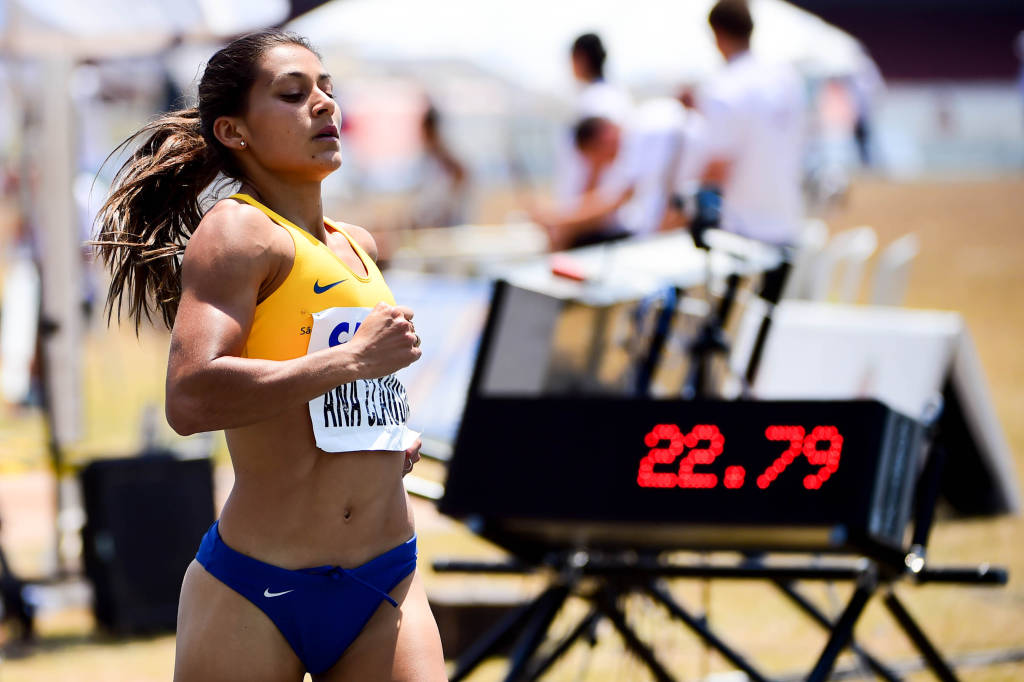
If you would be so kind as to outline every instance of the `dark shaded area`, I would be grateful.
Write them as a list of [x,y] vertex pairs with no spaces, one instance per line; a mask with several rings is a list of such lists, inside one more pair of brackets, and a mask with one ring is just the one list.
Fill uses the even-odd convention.
[[107,631],[116,634],[145,634],[175,630],[178,596],[183,575],[195,552],[199,540],[214,519],[214,508],[211,461],[207,459],[180,460],[169,453],[157,453],[133,458],[98,460],[87,465],[80,474],[87,522],[82,531],[85,572],[94,588],[94,613],[97,623]]
[[1013,500],[1004,495],[1004,488],[997,479],[998,470],[981,449],[966,420],[959,392],[951,381],[946,384],[943,392],[944,408],[939,423],[939,437],[947,453],[942,475],[941,495],[958,516],[973,517],[987,517],[1013,512]]
[[813,13],[853,35],[863,43],[887,79],[955,80],[1013,79],[1020,66],[1013,49],[1014,39],[1024,27],[1024,3],[1017,0],[904,0],[898,3],[885,0],[790,0],[793,4]]
[[18,642],[23,643],[29,643],[35,639],[34,622],[35,608],[24,597],[25,584],[11,569],[1,545],[0,547],[0,603],[3,607],[0,622],[5,620],[17,622],[19,626],[19,635]]
[[283,23],[291,20],[326,3],[329,0],[290,0],[290,10],[287,19]]

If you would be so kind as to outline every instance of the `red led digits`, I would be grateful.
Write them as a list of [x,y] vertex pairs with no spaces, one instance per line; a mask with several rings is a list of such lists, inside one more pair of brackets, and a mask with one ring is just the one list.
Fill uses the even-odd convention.
[[743,486],[745,476],[745,469],[741,466],[730,466],[726,468],[723,480],[724,486],[728,489],[737,489]]
[[[685,488],[714,488],[718,482],[717,475],[709,473],[697,473],[693,471],[695,465],[707,465],[713,463],[724,447],[724,438],[716,425],[697,425],[687,434],[682,434],[676,424],[659,424],[645,435],[644,442],[649,449],[648,455],[640,461],[637,482],[640,487],[669,488],[678,486]],[[655,464],[671,464],[685,449],[691,450],[679,465],[678,474],[654,471]],[[744,474],[742,467],[730,467],[735,470],[728,479],[730,483],[738,483],[735,487],[742,485]],[[704,448],[696,447],[705,440],[709,445]],[[660,446],[667,441],[667,447]]]
[[[710,473],[697,473],[693,471],[695,465],[708,465],[714,462],[723,449],[725,439],[716,425],[697,425],[684,437],[684,443],[690,450],[686,457],[679,463],[678,486],[684,488],[714,488],[718,482],[717,475]],[[708,441],[708,447],[704,448],[695,447],[703,441]]]
[[[824,482],[838,469],[843,442],[843,438],[835,426],[817,426],[803,442],[803,453],[813,465],[817,465],[822,467],[814,474],[807,475],[804,479],[804,487],[813,490],[819,489]],[[822,449],[818,447],[822,443],[828,443],[828,449]]]
[[757,478],[756,482],[759,488],[766,489],[775,479],[802,451],[805,431],[801,426],[769,426],[765,433],[767,439],[773,441],[789,441],[791,446],[779,457]]
[[[835,426],[816,426],[807,437],[802,426],[769,426],[766,430],[766,439],[774,441],[789,441],[790,447],[768,467],[757,479],[758,488],[765,489],[788,467],[797,456],[803,454],[812,465],[821,467],[816,473],[806,476],[803,481],[804,487],[810,490],[817,490],[838,469],[843,439]],[[819,449],[820,443],[828,443],[828,449]]]
[[[715,473],[695,472],[694,468],[699,465],[711,465],[723,451],[725,438],[715,424],[698,424],[684,435],[675,424],[658,424],[644,436],[644,443],[650,450],[640,463],[636,481],[640,487],[665,488],[711,489],[718,485],[719,477]],[[812,466],[819,467],[817,471],[804,477],[803,484],[807,490],[818,490],[839,467],[843,442],[843,437],[835,426],[815,426],[808,435],[803,427],[792,425],[771,425],[764,431],[767,440],[788,442],[788,448],[767,467],[755,480],[760,489],[766,489],[802,454]],[[743,466],[727,466],[722,477],[722,483],[728,489],[739,489],[744,485],[746,472]],[[680,461],[677,473],[654,471],[655,465],[671,465],[687,448],[689,453]],[[707,442],[706,448],[697,446]]]
[[[684,437],[679,430],[678,426],[673,424],[661,424],[654,427],[644,438],[645,445],[650,448],[648,454],[640,462],[637,480],[639,487],[669,488],[674,487],[678,484],[678,475],[668,472],[654,472],[654,464],[671,464],[684,450]],[[664,441],[668,441],[668,448],[656,447]]]

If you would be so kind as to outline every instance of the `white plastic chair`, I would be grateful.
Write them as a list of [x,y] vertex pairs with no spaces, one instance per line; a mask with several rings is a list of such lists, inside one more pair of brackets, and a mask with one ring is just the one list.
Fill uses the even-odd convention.
[[800,299],[807,298],[816,264],[828,240],[828,229],[826,224],[818,219],[810,219],[805,222],[804,228],[798,240],[791,268],[782,293],[781,299]]
[[[742,394],[746,373],[763,319],[769,312],[769,305],[758,296],[741,296],[743,311],[734,333],[728,362],[730,373],[721,387],[722,397],[735,398]],[[802,299],[808,296],[817,265],[828,240],[828,227],[821,219],[807,219],[797,242],[790,271],[782,293],[781,299]]]
[[[816,301],[834,300],[843,303],[852,303],[856,301],[863,276],[865,265],[877,247],[877,238],[874,229],[866,225],[841,232],[835,235],[822,252],[815,264],[807,298]],[[832,295],[834,283],[835,296]]]
[[904,301],[909,281],[910,268],[919,251],[920,246],[919,241],[915,234],[909,233],[891,243],[881,252],[874,271],[869,302],[873,305],[900,306]]

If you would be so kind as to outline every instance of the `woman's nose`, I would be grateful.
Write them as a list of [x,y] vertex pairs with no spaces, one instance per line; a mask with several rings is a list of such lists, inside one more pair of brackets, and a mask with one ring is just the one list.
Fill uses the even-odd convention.
[[319,97],[314,104],[313,111],[314,116],[318,116],[324,113],[329,113],[333,115],[336,105],[335,100],[330,97],[321,91]]

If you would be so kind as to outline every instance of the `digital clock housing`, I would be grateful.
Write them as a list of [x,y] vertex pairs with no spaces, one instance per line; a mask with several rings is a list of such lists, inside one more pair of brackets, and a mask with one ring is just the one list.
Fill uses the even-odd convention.
[[587,397],[486,397],[470,393],[439,509],[448,515],[472,519],[481,533],[520,552],[524,545],[555,546],[843,551],[902,550],[911,511],[915,481],[923,455],[923,429],[918,423],[875,401],[750,402],[659,400]]

